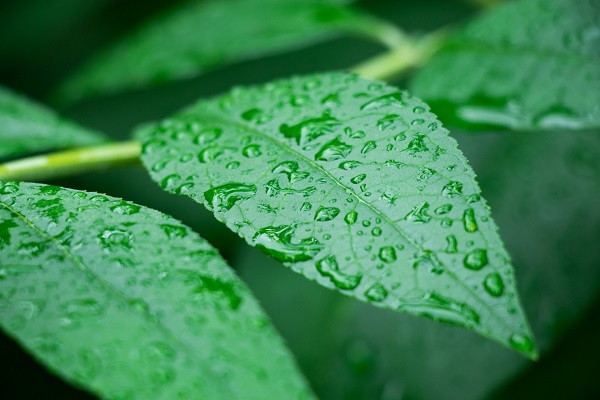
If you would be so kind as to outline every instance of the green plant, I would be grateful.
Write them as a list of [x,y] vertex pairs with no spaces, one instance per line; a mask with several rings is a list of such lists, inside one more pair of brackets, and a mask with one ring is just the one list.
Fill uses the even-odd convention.
[[[529,284],[519,291],[537,312],[533,326],[542,352],[549,352],[565,329],[576,322],[598,288],[600,277],[582,243],[561,259],[549,251],[550,246],[520,232],[537,223],[558,242],[574,228],[594,239],[595,197],[581,193],[597,193],[598,144],[593,131],[600,127],[600,3],[595,0],[519,0],[491,7],[464,27],[446,27],[414,36],[341,0],[231,0],[190,2],[151,22],[68,78],[51,99],[62,107],[92,97],[200,76],[235,63],[290,51],[341,36],[358,35],[390,48],[344,72],[312,73],[230,90],[226,94],[204,99],[162,121],[140,124],[125,143],[66,121],[47,109],[4,88],[0,92],[0,159],[8,160],[36,152],[42,154],[0,164],[0,326],[38,360],[70,383],[106,398],[125,399],[176,398],[247,399],[315,398],[291,354],[244,282],[230,268],[213,247],[177,219],[149,208],[153,203],[142,194],[135,203],[89,191],[22,182],[61,178],[139,162],[163,190],[201,203],[240,238],[296,272],[333,291],[320,291],[293,276],[245,273],[245,263],[268,262],[228,238],[219,245],[273,316],[289,313],[294,301],[312,311],[314,329],[287,317],[286,338],[310,349],[301,365],[323,398],[440,398],[484,398],[525,365],[524,359],[458,328],[448,328],[377,311],[376,307],[424,317],[476,332],[530,358],[539,358],[518,294],[513,267],[493,219],[498,208],[511,233],[510,245],[519,250],[519,266],[544,262],[551,267],[546,275],[532,267],[521,274]],[[455,390],[446,385],[428,387],[425,373],[400,387],[391,377],[375,375],[372,343],[345,335],[357,333],[395,348],[391,370],[409,371],[410,364],[438,367],[460,362],[460,351],[473,352],[472,369],[464,371],[479,383]],[[480,132],[499,131],[491,146],[499,148],[482,179],[496,200],[492,214],[465,158],[442,124]],[[545,289],[565,284],[568,268],[580,261],[583,265],[567,301]],[[333,378],[318,365],[327,356],[332,369],[340,362],[332,349],[341,342],[348,375]],[[400,324],[404,337],[384,338],[386,323]],[[564,166],[550,179],[543,174],[548,160]],[[319,331],[324,340],[302,344],[302,334]],[[458,372],[445,371],[435,377],[451,382]],[[182,216],[200,206],[185,202]],[[407,87],[409,92],[382,82],[383,78]],[[581,227],[574,222],[586,217],[591,221]],[[285,288],[283,296],[274,296],[275,288]],[[471,133],[464,142],[482,140]],[[122,196],[133,199],[134,186]],[[369,303],[364,306],[339,294]],[[544,217],[555,223],[547,230]],[[568,179],[571,189],[560,186]]]

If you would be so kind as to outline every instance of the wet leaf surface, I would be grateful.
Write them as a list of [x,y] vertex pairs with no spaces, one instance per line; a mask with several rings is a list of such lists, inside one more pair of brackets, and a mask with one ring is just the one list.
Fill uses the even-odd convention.
[[596,0],[519,0],[497,7],[466,26],[464,30],[450,39],[448,45],[430,60],[427,65],[413,80],[411,90],[428,102],[444,122],[472,128],[491,127],[511,128],[516,130],[585,129],[600,127],[600,2]]
[[161,213],[121,200],[98,194],[27,183],[0,182],[0,324],[5,331],[17,340],[39,360],[64,378],[105,398],[150,399],[202,398],[221,399],[244,398],[252,399],[279,398],[311,399],[312,395],[297,371],[290,355],[250,292],[208,243],[177,221]]
[[65,120],[60,119],[54,112],[5,88],[0,87],[0,160],[25,154],[64,148],[97,144],[107,140],[102,135],[85,129]]
[[177,116],[140,132],[145,166],[166,191],[188,196],[203,204],[247,242],[319,284],[375,305],[466,327],[532,357],[536,351],[516,293],[513,270],[472,171],[457,145],[424,103],[395,88],[347,74],[326,74],[291,79],[253,88],[239,88],[222,97],[197,103]]

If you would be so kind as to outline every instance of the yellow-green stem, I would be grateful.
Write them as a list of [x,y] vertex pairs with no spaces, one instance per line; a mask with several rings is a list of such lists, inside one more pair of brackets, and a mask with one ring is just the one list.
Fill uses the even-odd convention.
[[441,45],[444,34],[442,31],[437,31],[418,39],[406,40],[397,46],[386,52],[351,68],[350,71],[363,77],[371,79],[388,80],[401,77],[405,73],[411,69],[419,66],[426,62],[438,49]]
[[140,143],[132,141],[64,151],[21,159],[0,165],[0,180],[38,181],[76,175],[113,166],[138,162],[141,151]]

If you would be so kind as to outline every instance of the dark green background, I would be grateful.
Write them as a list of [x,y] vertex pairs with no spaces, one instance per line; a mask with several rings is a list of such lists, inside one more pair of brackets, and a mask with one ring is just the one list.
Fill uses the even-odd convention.
[[[256,252],[214,220],[211,214],[190,201],[163,193],[140,168],[130,167],[54,182],[64,186],[102,192],[152,207],[179,218],[211,242],[250,285],[289,344],[318,395],[324,399],[517,398],[600,398],[598,371],[600,324],[600,187],[600,132],[547,132],[531,134],[497,133],[463,133],[451,130],[475,170],[514,263],[525,306],[541,346],[542,359],[534,364],[470,333],[363,305],[310,283]],[[0,3],[0,83],[44,102],[58,83],[92,54],[138,26],[143,21],[176,5],[175,1],[141,0],[6,0]],[[226,68],[189,81],[92,100],[59,111],[66,116],[120,140],[128,138],[132,128],[142,122],[163,118],[198,98],[218,94],[235,85],[257,83],[288,75],[347,68],[383,50],[379,46],[357,39],[340,39],[289,54],[279,55]],[[3,370],[0,399],[58,398],[63,399],[93,398],[55,378],[4,335],[0,340]],[[432,0],[422,1],[370,1],[359,2],[358,7],[395,22],[410,32],[426,32],[448,24],[459,24],[479,12],[465,1]]]

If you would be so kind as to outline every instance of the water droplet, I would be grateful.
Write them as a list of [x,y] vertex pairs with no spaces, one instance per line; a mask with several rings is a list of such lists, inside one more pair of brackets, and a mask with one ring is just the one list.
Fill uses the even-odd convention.
[[386,107],[392,107],[403,108],[407,106],[403,98],[403,93],[399,92],[389,94],[385,95],[372,99],[360,106],[360,110],[371,110],[378,109]]
[[350,154],[354,147],[341,141],[340,137],[336,137],[336,138],[329,142],[323,145],[319,151],[315,154],[315,160],[320,161],[333,161],[345,158]]
[[225,154],[226,152],[235,150],[234,148],[228,147],[211,146],[201,150],[198,155],[198,160],[202,163],[209,163],[216,160]]
[[469,269],[474,270],[479,270],[488,264],[487,250],[483,249],[475,249],[466,255],[463,261],[464,266]]
[[447,237],[446,235],[447,246],[445,250],[446,253],[452,254],[457,253],[457,240],[455,236],[456,235],[448,235]]
[[354,169],[360,166],[362,166],[362,163],[357,161],[346,161],[339,164],[339,168],[345,170],[349,170]]
[[377,227],[375,227],[374,229],[373,227],[372,234],[374,236],[379,236],[383,233],[382,232],[381,228]]
[[418,106],[417,106],[413,108],[413,112],[416,114],[421,114],[425,112],[426,111],[425,108]]
[[350,181],[354,184],[358,184],[362,182],[366,177],[366,174],[360,174],[350,179]]
[[462,193],[463,185],[461,182],[455,181],[451,181],[443,187],[441,194],[446,197],[452,197],[456,195],[460,195]]
[[[376,124],[377,128],[381,131],[385,131],[393,129],[397,131],[402,130],[406,128],[405,124],[400,119],[398,114],[390,114],[378,120]],[[401,127],[397,126],[401,124]]]
[[369,301],[374,302],[379,302],[383,301],[387,297],[388,293],[384,286],[379,283],[376,283],[368,289],[365,293],[365,296]]
[[242,151],[243,156],[247,157],[248,158],[256,158],[262,155],[262,153],[259,145],[253,144],[255,145],[250,145],[245,147]]
[[280,132],[285,136],[283,137],[294,139],[298,145],[305,145],[326,134],[332,133],[337,127],[341,125],[341,122],[334,118],[328,115],[324,115],[324,116],[317,118],[306,120],[296,125],[290,126],[284,124],[280,126]]
[[242,119],[257,125],[261,125],[271,120],[271,118],[269,115],[265,114],[263,110],[257,108],[253,108],[246,111],[241,114]]
[[206,129],[201,131],[194,139],[194,144],[205,145],[211,143],[218,139],[222,133],[222,129],[218,128],[212,128],[210,129]]
[[282,173],[286,175],[290,184],[307,178],[310,174],[305,171],[298,171],[299,167],[299,163],[292,161],[286,161],[279,164],[273,168],[272,173]]
[[510,345],[515,349],[519,351],[528,353],[533,350],[533,344],[532,340],[528,337],[524,335],[518,334],[513,334],[509,339]]
[[130,232],[124,230],[112,229],[104,230],[100,237],[101,242],[104,248],[109,249],[113,249],[117,247],[121,247],[127,250],[131,250],[132,246],[133,238]]
[[383,261],[387,263],[391,263],[395,261],[397,258],[395,249],[391,246],[386,246],[379,249],[379,258]]
[[428,215],[429,203],[423,202],[416,206],[406,215],[405,219],[409,221],[424,223],[431,221],[431,217],[432,216]]
[[62,305],[62,309],[66,317],[73,320],[78,319],[92,317],[96,317],[102,314],[104,308],[101,303],[100,303],[94,299],[89,298],[87,299],[78,299],[72,300],[67,302]]
[[233,169],[237,169],[240,165],[240,163],[236,161],[232,162],[231,162],[226,165],[226,169],[232,170]]
[[356,223],[358,215],[356,211],[353,210],[353,211],[348,212],[344,218],[345,222],[349,225],[354,225],[352,224]]
[[368,141],[363,147],[361,150],[362,155],[363,154],[366,154],[376,149],[377,145],[375,141]]
[[504,289],[504,284],[500,274],[496,273],[490,273],[485,277],[484,282],[484,288],[490,295],[494,297],[499,297],[503,295]]
[[281,188],[277,179],[273,179],[268,182],[265,186],[265,190],[267,194],[271,197],[277,197],[282,193],[286,195],[291,194],[300,194],[306,197],[308,197],[317,190],[314,186],[307,187],[303,189]]
[[216,211],[223,212],[231,209],[239,201],[251,198],[256,194],[256,185],[249,185],[238,183],[229,183],[211,189],[205,192],[204,196],[210,208]]
[[308,202],[304,202],[301,206],[300,211],[310,211],[312,208],[312,204]]
[[406,149],[404,150],[406,151],[411,155],[415,155],[418,153],[425,152],[429,151],[426,145],[424,140],[425,136],[420,134],[418,134],[414,136],[414,137],[409,143]]
[[436,208],[435,211],[434,211],[436,215],[444,215],[448,213],[452,210],[453,207],[452,204],[445,204]]
[[140,211],[141,207],[134,204],[123,201],[121,201],[121,202],[114,206],[110,208],[111,210],[112,211],[118,214],[125,215],[131,215],[136,214]]
[[473,208],[469,208],[464,212],[463,219],[464,229],[468,232],[473,233],[471,232],[476,232],[478,229]]
[[19,189],[18,183],[14,182],[4,182],[0,188],[0,194],[4,194],[6,195],[14,193],[16,193]]
[[268,227],[258,230],[253,238],[255,245],[269,255],[283,262],[294,262],[310,260],[324,247],[315,237],[310,237],[298,240],[293,242],[295,230],[292,226],[278,226],[276,227]]
[[351,290],[356,288],[360,283],[362,279],[362,275],[360,272],[354,275],[346,274],[340,271],[339,266],[334,255],[329,255],[317,262],[316,267],[319,273],[323,276],[329,278],[336,287],[343,290]]
[[332,220],[339,215],[340,211],[338,208],[332,207],[320,207],[316,212],[314,218],[315,221],[328,221]]
[[161,224],[160,227],[169,239],[182,238],[183,238],[188,236],[188,231],[185,227],[177,225],[167,224]]
[[465,303],[460,302],[456,300],[444,297],[435,292],[427,292],[419,297],[407,299],[401,299],[401,303],[397,310],[406,311],[420,316],[424,316],[434,320],[455,325],[470,327],[479,323],[480,317],[478,313]]

